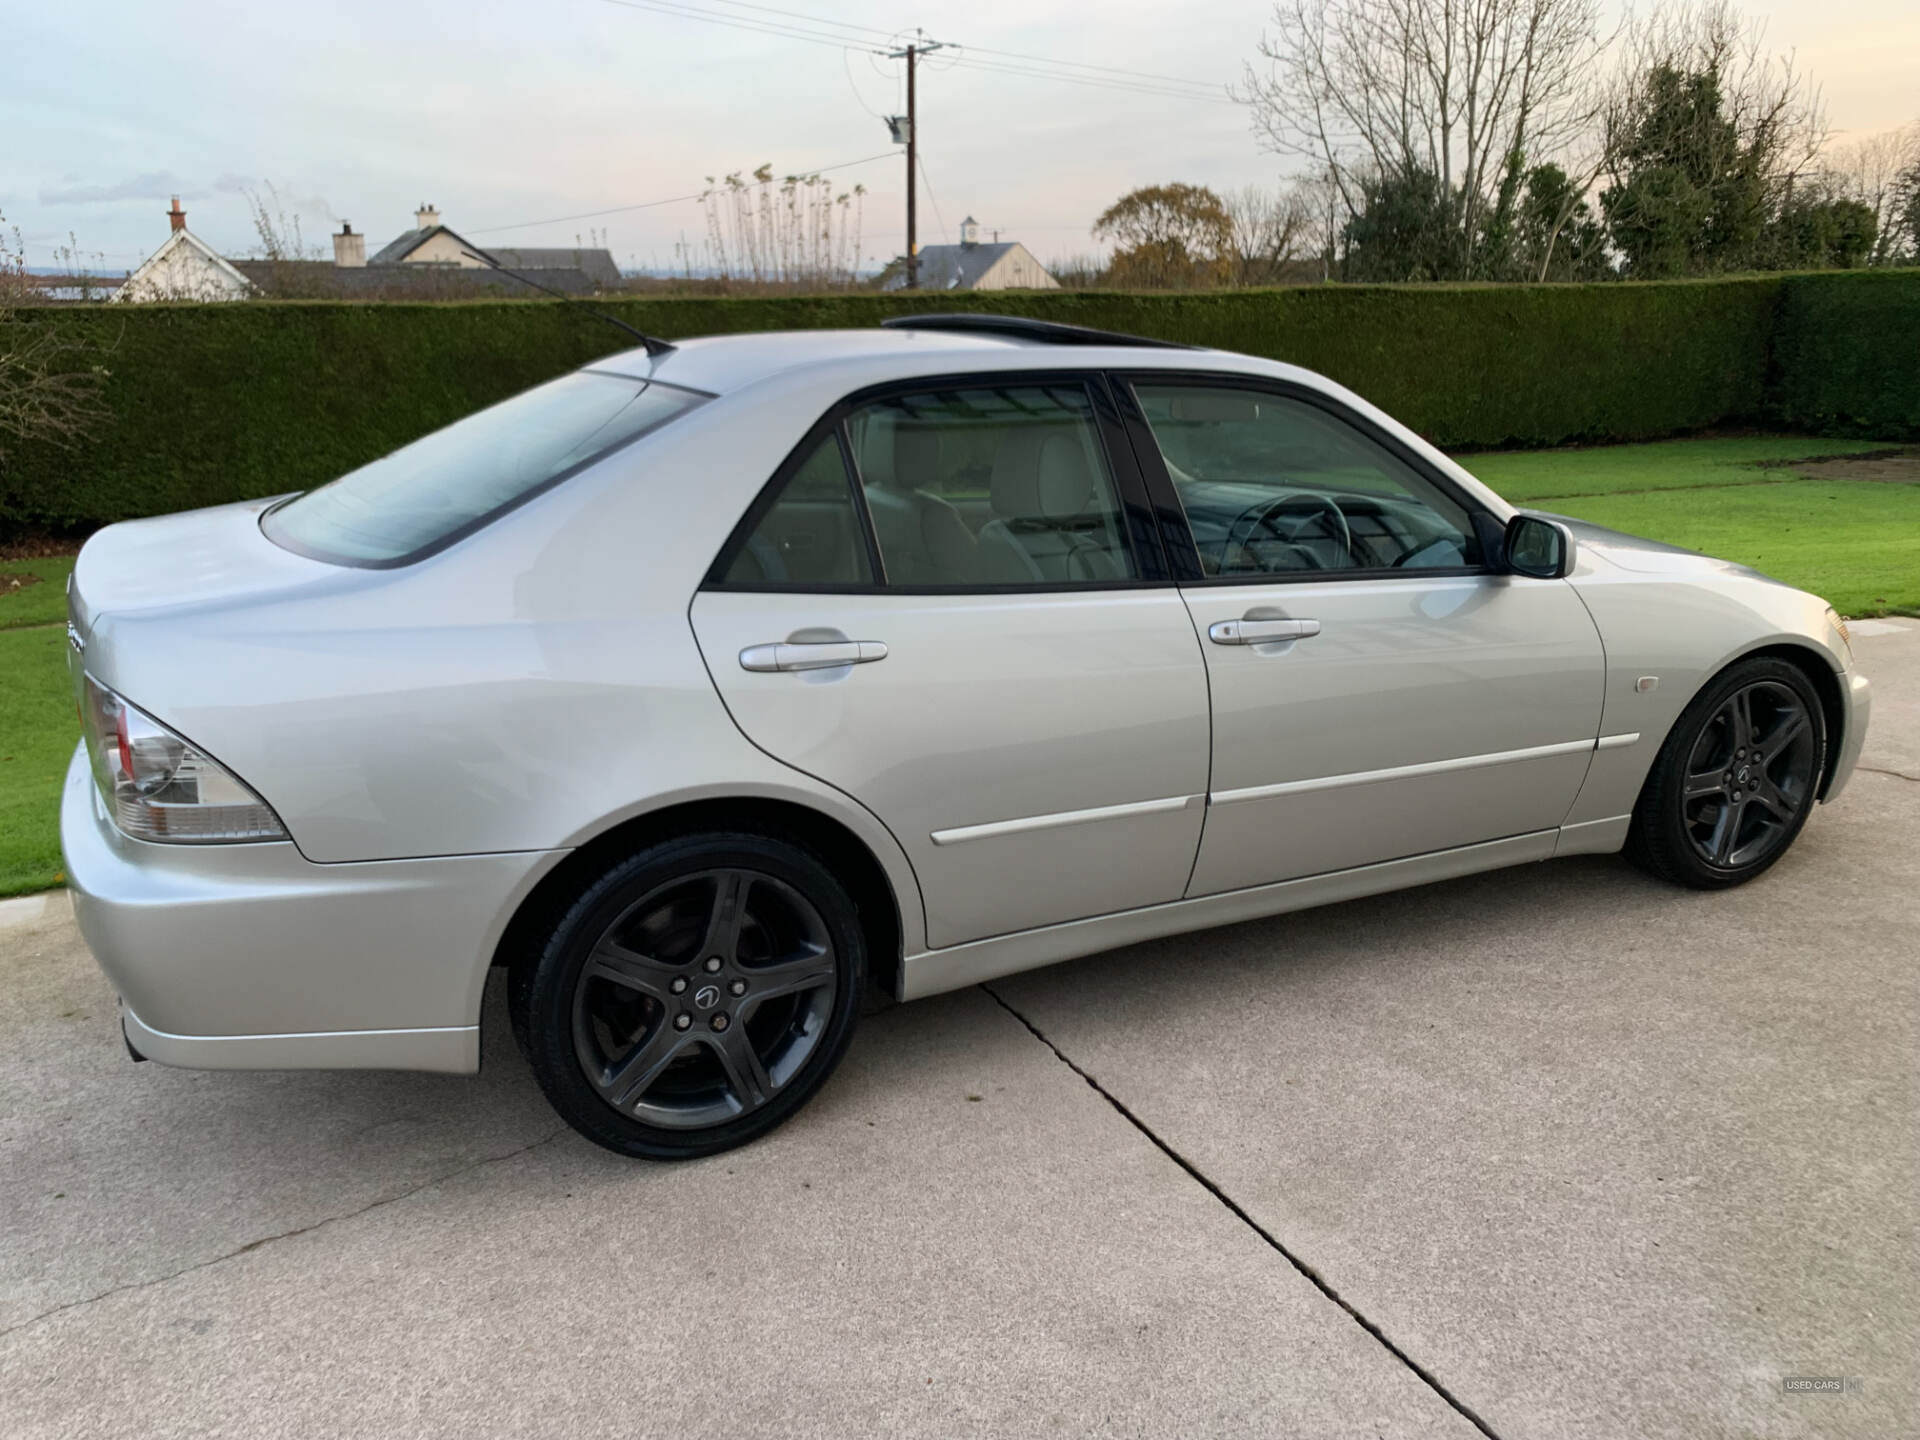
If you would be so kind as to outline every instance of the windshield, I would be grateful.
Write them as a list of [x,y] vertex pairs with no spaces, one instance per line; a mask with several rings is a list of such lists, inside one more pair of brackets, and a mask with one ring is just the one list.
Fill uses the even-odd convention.
[[699,404],[706,397],[666,385],[600,372],[572,373],[467,417],[267,512],[261,525],[268,537],[285,548],[333,563],[368,566],[402,565],[459,538],[602,456]]

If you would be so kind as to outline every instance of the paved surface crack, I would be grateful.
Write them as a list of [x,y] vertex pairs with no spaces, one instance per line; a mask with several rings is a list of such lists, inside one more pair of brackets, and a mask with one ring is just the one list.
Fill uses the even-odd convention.
[[1863,765],[1856,765],[1857,770],[1892,777],[1915,783],[1920,783],[1920,775],[1910,774],[1900,770]]
[[1160,1136],[1088,1072],[1073,1061],[1029,1019],[986,984],[979,988],[1015,1019],[1169,1159],[1208,1192],[1319,1291],[1380,1344],[1444,1402],[1490,1440],[1500,1440],[1487,1423],[1341,1295],[1317,1271],[1288,1249],[1282,1242],[1195,1165]]
[[283,1240],[294,1238],[393,1204],[478,1169],[515,1158],[554,1141],[569,1131],[564,1125],[539,1139],[499,1154],[482,1157],[393,1194],[379,1197],[351,1211],[323,1218],[295,1228],[254,1239],[217,1256],[188,1265],[165,1275],[116,1286],[84,1298],[63,1303],[1,1330],[0,1340],[68,1311],[83,1308],[118,1295],[163,1285],[186,1275],[209,1268]]

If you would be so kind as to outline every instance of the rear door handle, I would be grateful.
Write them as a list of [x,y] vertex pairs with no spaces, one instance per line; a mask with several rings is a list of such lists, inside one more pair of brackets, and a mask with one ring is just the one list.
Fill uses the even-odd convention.
[[883,642],[829,641],[825,642],[783,642],[749,646],[739,653],[739,662],[745,670],[757,672],[787,672],[823,669],[874,662],[886,658],[889,649]]
[[1266,619],[1243,618],[1216,622],[1209,626],[1208,637],[1218,645],[1245,645],[1308,638],[1321,632],[1320,622],[1312,619]]

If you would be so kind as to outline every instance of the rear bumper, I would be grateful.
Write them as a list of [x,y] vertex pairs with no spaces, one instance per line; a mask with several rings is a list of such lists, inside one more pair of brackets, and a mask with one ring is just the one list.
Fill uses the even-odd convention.
[[551,851],[325,865],[309,862],[288,842],[215,846],[152,844],[128,839],[107,819],[82,748],[69,767],[62,804],[62,845],[79,929],[123,1002],[125,1030],[135,1050],[159,1062],[198,1068],[383,1068],[470,1072],[478,1068],[478,1014],[486,977],[502,928],[528,890],[566,851]]
[[1863,749],[1871,712],[1871,685],[1864,675],[1851,670],[1841,674],[1842,688],[1843,725],[1841,744],[1828,784],[1822,799],[1829,802],[1838,797],[1853,774]]

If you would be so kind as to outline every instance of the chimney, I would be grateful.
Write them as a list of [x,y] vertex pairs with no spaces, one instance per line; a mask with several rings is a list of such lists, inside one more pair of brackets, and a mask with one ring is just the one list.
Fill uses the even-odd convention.
[[171,210],[167,213],[172,233],[185,230],[185,214],[180,205],[179,196],[172,196]]
[[363,268],[366,264],[365,241],[364,235],[353,232],[350,223],[344,221],[342,231],[333,237],[334,259],[337,268]]
[[416,229],[424,230],[440,224],[440,215],[437,209],[430,204],[424,202],[415,212],[416,224]]

